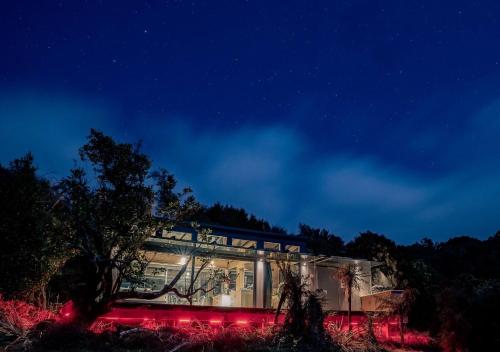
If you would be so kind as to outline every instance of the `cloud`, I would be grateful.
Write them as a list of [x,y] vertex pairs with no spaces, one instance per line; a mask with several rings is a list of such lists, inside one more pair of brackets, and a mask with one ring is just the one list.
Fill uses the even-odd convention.
[[100,128],[114,134],[116,130],[112,121],[112,114],[109,108],[92,101],[78,99],[62,94],[45,94],[37,92],[24,92],[22,93],[0,95],[0,138],[2,147],[0,151],[0,162],[5,163],[30,151],[34,154],[35,160],[41,171],[46,177],[59,177],[66,174],[73,165],[74,160],[78,159],[78,149],[84,142],[91,127]]
[[496,154],[466,153],[481,136],[489,137],[487,146],[496,148],[491,141],[497,131],[500,103],[494,102],[476,112],[467,131],[469,137],[452,139],[440,157],[450,158],[462,153],[469,158],[456,163],[454,169],[432,176],[424,176],[366,152],[362,155],[343,152],[328,154],[317,152],[315,144],[294,128],[281,124],[262,126],[247,125],[236,128],[221,130],[199,125],[197,121],[178,117],[145,116],[129,121],[123,126],[116,111],[95,101],[70,97],[62,94],[55,95],[27,93],[19,95],[5,95],[0,99],[1,147],[0,162],[5,162],[30,150],[34,151],[35,157],[43,172],[59,177],[65,175],[77,157],[78,147],[83,144],[90,128],[96,127],[120,140],[132,142],[142,139],[145,150],[153,159],[154,165],[166,167],[176,175],[183,185],[191,185],[199,199],[207,205],[216,201],[241,207],[291,231],[295,230],[299,222],[329,229],[348,239],[361,231],[368,229],[386,234],[399,242],[408,243],[426,236],[441,240],[463,233],[484,237],[493,234],[498,228],[498,209],[500,205],[500,163],[494,163]]
[[[495,207],[500,205],[496,194],[500,188],[494,179],[482,176],[480,170],[474,170],[472,178],[465,169],[434,177],[418,175],[371,156],[361,156],[343,153],[327,156],[315,156],[314,147],[295,131],[282,125],[263,127],[248,126],[228,131],[197,130],[187,121],[179,119],[162,122],[169,128],[156,124],[153,140],[162,141],[160,145],[151,146],[147,139],[144,145],[160,165],[171,165],[175,174],[184,182],[192,185],[200,199],[206,203],[217,201],[242,207],[292,231],[296,229],[299,221],[328,228],[349,239],[359,232],[368,229],[385,233],[401,242],[410,242],[428,236],[438,239],[445,239],[453,235],[467,233],[484,237],[495,232],[497,224],[494,214]],[[487,191],[492,197],[483,197]]]

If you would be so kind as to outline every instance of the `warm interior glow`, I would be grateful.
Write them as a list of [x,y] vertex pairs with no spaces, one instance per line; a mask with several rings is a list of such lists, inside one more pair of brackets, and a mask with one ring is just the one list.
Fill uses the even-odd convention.
[[223,294],[221,295],[220,306],[226,307],[230,307],[231,305],[231,296],[226,294]]

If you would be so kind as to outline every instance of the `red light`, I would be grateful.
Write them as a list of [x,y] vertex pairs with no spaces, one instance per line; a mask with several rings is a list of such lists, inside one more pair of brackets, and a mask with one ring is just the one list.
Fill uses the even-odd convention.
[[221,324],[223,322],[220,320],[210,320],[210,324],[215,325]]
[[68,312],[64,314],[64,317],[69,317],[71,315],[70,312]]
[[238,320],[237,319],[236,324],[240,325],[244,325],[248,324],[248,321],[246,320]]
[[178,322],[181,323],[189,323],[192,321],[189,319],[179,319]]

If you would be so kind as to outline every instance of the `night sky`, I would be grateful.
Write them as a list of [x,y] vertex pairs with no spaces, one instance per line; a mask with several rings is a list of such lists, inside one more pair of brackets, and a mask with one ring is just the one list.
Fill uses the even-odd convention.
[[485,238],[500,229],[500,1],[289,1],[1,1],[0,3],[0,163],[5,163],[31,150],[43,176],[55,180],[67,174],[92,126],[122,141],[134,142],[140,139],[157,167],[162,166],[174,173],[183,185],[191,185],[200,201],[209,204],[218,201],[243,208],[293,232],[300,222],[329,229],[347,239],[367,229],[385,234],[399,242],[409,243],[427,236],[439,241],[462,234]]

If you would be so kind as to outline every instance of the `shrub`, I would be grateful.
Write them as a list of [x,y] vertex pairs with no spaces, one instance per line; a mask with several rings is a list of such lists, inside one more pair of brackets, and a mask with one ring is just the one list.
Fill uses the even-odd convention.
[[45,322],[56,319],[56,315],[50,311],[41,309],[35,306],[22,301],[14,300],[4,300],[0,294],[0,345],[12,348],[15,346],[21,346],[26,347],[31,343],[32,335],[41,329],[38,326]]

